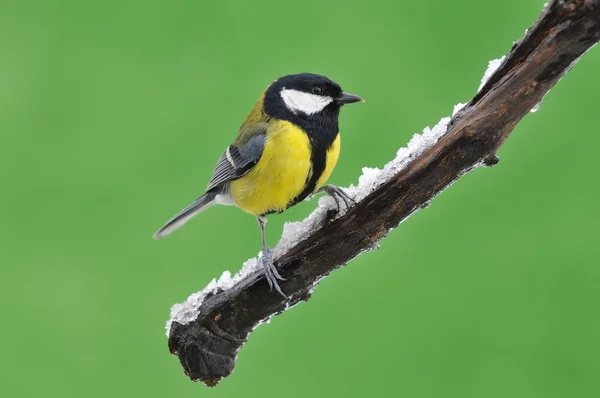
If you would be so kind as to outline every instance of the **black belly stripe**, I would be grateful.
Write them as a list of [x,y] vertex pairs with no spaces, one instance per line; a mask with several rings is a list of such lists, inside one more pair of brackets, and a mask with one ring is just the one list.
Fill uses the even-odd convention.
[[308,176],[304,190],[296,197],[288,207],[292,206],[300,202],[314,192],[317,182],[324,172],[326,165],[327,150],[332,146],[323,146],[321,143],[311,140],[311,162],[312,166],[311,171],[312,173]]
[[308,132],[309,139],[311,146],[311,155],[312,173],[308,176],[304,190],[289,204],[288,208],[300,202],[314,192],[317,183],[325,170],[327,159],[327,153],[333,144],[339,132],[338,128],[337,117],[335,117],[333,121],[327,125],[320,124],[317,126],[302,126],[303,129]]

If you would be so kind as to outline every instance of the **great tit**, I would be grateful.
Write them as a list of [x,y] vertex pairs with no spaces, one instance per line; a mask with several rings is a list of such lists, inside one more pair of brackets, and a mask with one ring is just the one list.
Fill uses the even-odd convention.
[[284,280],[278,273],[265,240],[265,225],[269,214],[283,211],[313,194],[325,192],[333,197],[339,209],[342,200],[347,207],[352,200],[340,187],[325,184],[337,162],[340,150],[340,137],[338,125],[339,112],[343,105],[363,101],[359,96],[343,92],[339,85],[325,76],[303,73],[281,77],[266,88],[242,124],[236,138],[220,157],[204,194],[173,217],[153,235],[155,239],[162,238],[180,227],[193,216],[215,204],[234,205],[256,217],[261,230],[262,252],[261,260],[269,285],[285,296],[276,280]]

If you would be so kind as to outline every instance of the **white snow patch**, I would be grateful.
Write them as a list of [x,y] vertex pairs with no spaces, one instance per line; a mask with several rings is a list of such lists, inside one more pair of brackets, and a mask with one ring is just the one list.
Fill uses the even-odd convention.
[[190,295],[185,302],[176,304],[171,307],[170,318],[166,324],[166,333],[168,337],[170,330],[173,321],[182,324],[186,324],[197,318],[199,312],[199,308],[207,295],[217,292],[219,290],[227,290],[244,278],[258,269],[260,264],[257,258],[251,258],[243,263],[242,269],[232,277],[230,271],[225,271],[218,280],[214,279],[201,291]]
[[500,66],[504,60],[506,56],[502,56],[501,58],[489,61],[487,70],[486,70],[484,75],[479,86],[478,91],[480,91],[494,73]]
[[452,116],[453,117],[462,109],[468,104],[466,103],[459,103],[455,105],[453,109]]

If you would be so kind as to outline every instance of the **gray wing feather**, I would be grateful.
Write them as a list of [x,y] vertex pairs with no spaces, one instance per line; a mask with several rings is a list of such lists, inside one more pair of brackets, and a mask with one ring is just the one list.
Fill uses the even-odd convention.
[[250,171],[258,162],[264,150],[265,136],[260,135],[252,138],[245,144],[239,147],[230,145],[222,155],[218,161],[210,181],[206,190],[209,191],[226,183],[241,177]]

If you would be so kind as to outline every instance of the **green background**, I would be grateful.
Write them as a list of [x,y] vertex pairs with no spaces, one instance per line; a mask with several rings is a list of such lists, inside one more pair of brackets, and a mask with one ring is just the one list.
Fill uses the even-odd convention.
[[[236,271],[260,249],[256,221],[234,208],[218,207],[206,212],[167,240],[155,242],[150,235],[168,218],[202,192],[218,156],[232,140],[241,121],[264,88],[279,75],[307,71],[325,74],[368,101],[342,110],[343,151],[331,181],[341,186],[356,182],[363,166],[382,166],[417,132],[450,114],[455,103],[468,101],[475,92],[489,60],[502,56],[540,14],[544,1],[368,1],[240,2],[111,0],[92,2],[72,1],[3,2],[0,17],[0,157],[2,192],[0,199],[0,255],[1,307],[0,395],[7,397],[354,397],[377,396],[436,397],[591,397],[600,394],[600,359],[598,207],[598,117],[600,50],[592,50],[547,96],[539,113],[526,116],[499,154],[502,162],[492,169],[479,169],[466,176],[387,237],[378,251],[363,255],[322,282],[311,300],[256,330],[240,354],[235,372],[214,390],[189,381],[167,348],[164,326],[171,305],[180,302],[226,270]],[[269,220],[269,245],[276,245],[284,221],[303,219],[316,204],[313,200]]]

